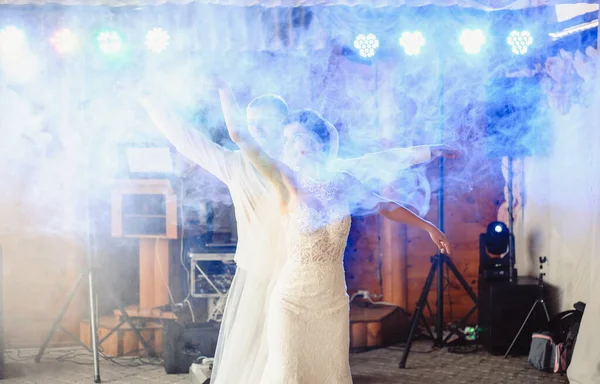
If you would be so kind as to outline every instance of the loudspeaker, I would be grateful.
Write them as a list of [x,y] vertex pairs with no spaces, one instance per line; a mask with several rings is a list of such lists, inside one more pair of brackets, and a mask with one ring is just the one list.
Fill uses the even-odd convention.
[[514,157],[529,156],[535,154],[546,154],[549,148],[549,122],[546,105],[542,93],[539,77],[532,77],[528,78],[496,78],[486,88],[486,141],[488,155],[495,157],[509,156]]
[[[503,355],[508,349],[512,341],[518,332],[529,311],[539,296],[538,279],[531,277],[518,277],[515,283],[504,281],[487,281],[479,277],[479,326],[481,330],[481,343],[486,350],[492,354]],[[532,334],[539,331],[547,326],[544,316],[542,307],[538,305],[511,351],[511,355],[527,355],[530,347]]]
[[163,345],[163,366],[167,374],[179,374],[189,372],[192,363],[200,356],[209,357],[214,357],[218,338],[219,328],[219,324],[213,323],[196,323],[185,325],[173,321],[169,321],[164,324]]

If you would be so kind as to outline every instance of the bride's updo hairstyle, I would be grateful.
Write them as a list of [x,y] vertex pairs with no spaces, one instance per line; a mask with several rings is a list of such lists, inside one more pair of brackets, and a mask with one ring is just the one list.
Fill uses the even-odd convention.
[[298,123],[308,131],[312,132],[323,145],[323,151],[328,155],[332,149],[332,140],[334,140],[333,134],[337,133],[336,128],[319,114],[318,112],[308,109],[297,111],[292,112],[283,120],[283,126]]

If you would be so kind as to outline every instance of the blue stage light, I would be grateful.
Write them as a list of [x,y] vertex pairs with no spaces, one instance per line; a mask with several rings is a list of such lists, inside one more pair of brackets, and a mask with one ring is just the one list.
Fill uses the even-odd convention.
[[370,58],[374,56],[376,52],[376,50],[379,46],[379,42],[376,36],[372,33],[365,35],[360,33],[356,38],[354,42],[354,46],[358,51],[360,56],[366,58]]
[[511,48],[512,53],[516,55],[523,55],[527,53],[529,48],[533,43],[533,38],[529,31],[524,30],[520,31],[513,30],[509,35],[507,39],[507,43]]

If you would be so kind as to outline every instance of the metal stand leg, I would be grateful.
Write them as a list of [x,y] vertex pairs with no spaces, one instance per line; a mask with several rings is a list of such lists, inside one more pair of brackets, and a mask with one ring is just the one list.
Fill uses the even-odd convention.
[[538,281],[538,298],[533,304],[529,312],[512,342],[504,356],[505,359],[509,354],[520,335],[531,316],[537,305],[541,304],[544,310],[544,313],[546,317],[546,321],[550,324],[550,318],[548,310],[544,300],[544,278],[545,274],[543,271],[543,264],[547,261],[547,257],[540,257],[539,260],[540,265],[539,266],[540,271]]
[[[154,350],[143,337],[133,321],[126,311],[125,307],[122,303],[111,291],[107,292],[108,296],[121,312],[124,319],[114,328],[99,342],[97,330],[98,329],[96,309],[96,300],[94,276],[91,270],[80,274],[77,279],[50,330],[36,356],[35,361],[39,363],[55,333],[59,329],[67,333],[82,346],[92,353],[95,361],[98,357],[98,346],[124,324],[127,323],[138,339],[149,356],[155,356],[156,354]],[[91,342],[91,348],[85,344],[76,336],[71,334],[60,325],[79,287],[83,282],[87,273],[88,278],[89,290],[90,312]],[[95,379],[100,380],[99,372],[99,368],[94,364]]]
[[[418,323],[423,316],[423,309],[427,302],[427,298],[431,288],[436,272],[438,272],[438,281],[439,279],[439,272],[444,264],[448,265],[451,272],[454,275],[473,301],[475,305],[458,324],[464,324],[471,314],[474,313],[478,306],[478,301],[474,292],[460,273],[450,258],[446,255],[441,254],[432,257],[432,264],[414,313],[411,320],[410,331],[403,355],[399,364],[399,368],[405,368],[407,359],[410,352]],[[438,282],[438,300],[436,332],[434,343],[438,347],[444,347],[452,335],[452,333],[443,339],[443,317],[439,314],[444,310],[440,305],[439,297],[443,297],[443,285]]]
[[544,310],[547,322],[550,322],[549,312],[548,311],[545,303],[543,299],[539,299],[535,301],[517,333],[509,347],[504,356],[504,358],[508,358],[507,357],[518,339],[525,326],[529,320],[535,309],[538,304],[541,304]]
[[403,355],[399,364],[399,368],[405,368],[407,359],[411,348],[414,337],[419,321],[423,315],[423,309],[427,301],[428,294],[429,294],[436,270],[437,270],[437,264],[439,259],[435,259],[431,267],[428,275],[423,289],[420,296],[414,313],[411,320],[410,330],[407,342],[404,351]]
[[[58,316],[55,320],[51,329],[45,339],[34,360],[39,363],[49,344],[57,330],[60,329],[69,334],[75,340],[93,355],[94,371],[94,383],[101,383],[99,364],[98,341],[95,293],[95,288],[92,269],[90,267],[86,272],[82,272],[78,277],[67,298],[60,311]],[[63,328],[61,323],[81,283],[83,283],[86,273],[88,277],[90,308],[90,320],[91,348],[84,344],[80,339]]]
[[[61,322],[69,307],[79,287],[83,280],[85,273],[81,273],[78,277],[67,298],[60,311],[58,316],[55,320],[51,329],[45,339],[34,360],[38,364],[41,360],[41,358],[45,352],[56,331],[61,327],[62,329]],[[86,349],[91,352],[91,349],[84,344],[80,342]]]
[[100,383],[101,381],[99,363],[99,355],[98,350],[99,346],[98,341],[98,329],[97,320],[95,288],[94,279],[91,267],[88,272],[89,301],[90,309],[90,320],[92,353],[93,357],[94,381],[96,383]]

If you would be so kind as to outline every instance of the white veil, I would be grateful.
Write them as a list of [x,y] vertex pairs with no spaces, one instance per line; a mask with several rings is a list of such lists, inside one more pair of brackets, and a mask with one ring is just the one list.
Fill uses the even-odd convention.
[[237,270],[229,291],[223,316],[211,379],[211,384],[260,383],[267,359],[267,315],[271,293],[285,259],[285,249],[281,227],[281,219],[275,198],[263,198],[261,203],[255,207],[258,220],[254,221],[255,225],[252,229],[251,244],[239,244],[236,254]]

